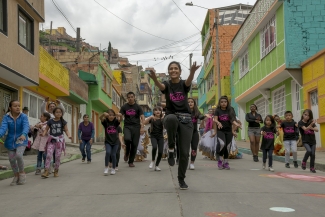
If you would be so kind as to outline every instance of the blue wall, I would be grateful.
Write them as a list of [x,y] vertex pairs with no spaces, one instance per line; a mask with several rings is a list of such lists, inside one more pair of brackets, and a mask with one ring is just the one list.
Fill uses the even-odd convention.
[[200,72],[197,78],[198,92],[198,105],[199,109],[203,112],[206,112],[207,108],[206,101],[206,92],[202,93],[201,88],[201,86],[203,86],[205,82],[204,77],[203,79],[204,75],[205,71],[204,72],[204,67],[202,67]]
[[284,2],[285,30],[285,42],[286,68],[300,68],[300,64],[304,61],[312,56],[325,47],[325,0],[293,0]]

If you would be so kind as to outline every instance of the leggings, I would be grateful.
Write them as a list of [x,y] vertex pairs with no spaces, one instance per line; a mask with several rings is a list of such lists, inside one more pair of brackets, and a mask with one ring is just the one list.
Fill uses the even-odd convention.
[[304,143],[304,147],[306,148],[306,152],[303,159],[303,162],[307,162],[307,161],[310,156],[310,168],[314,168],[315,164],[315,157],[316,145],[311,145],[307,143]]
[[157,138],[153,137],[151,137],[152,151],[152,161],[156,161],[155,160],[157,149],[158,147],[158,153],[156,163],[156,164],[154,165],[159,166],[159,164],[161,160],[163,152],[164,144],[164,138],[162,137]]
[[41,169],[42,163],[43,160],[44,162],[44,167],[45,165],[46,155],[44,151],[38,151],[37,158],[37,169]]
[[55,163],[53,159],[54,169],[59,169],[60,163],[60,159],[62,151],[62,147],[64,144],[60,145],[62,146],[57,145],[57,143],[53,143],[49,142],[47,145],[47,151],[46,156],[45,169],[47,169],[47,171],[50,167],[50,163],[52,159],[53,155],[54,152],[55,154]]
[[105,167],[108,167],[108,165],[110,157],[112,158],[112,168],[115,169],[116,167],[116,155],[119,145],[119,144],[112,145],[108,143],[105,142],[106,153],[105,158]]
[[217,155],[218,153],[221,157],[222,155],[224,159],[228,159],[229,152],[228,151],[228,146],[229,148],[232,141],[233,135],[231,131],[222,131],[218,130],[217,133]]
[[25,150],[26,146],[19,146],[17,149],[13,150],[9,150],[8,153],[9,161],[12,169],[14,173],[14,174],[20,172],[20,173],[24,172],[24,167],[23,154]]
[[124,139],[126,147],[126,153],[125,151],[126,156],[129,156],[129,160],[128,163],[131,164],[135,161],[134,160],[136,154],[139,141],[140,137],[140,127],[134,126],[124,126],[124,131],[123,129],[124,135]]
[[[117,169],[118,165],[120,157],[121,146],[120,144],[117,150],[116,157],[116,167]],[[110,159],[109,162],[112,163],[112,159],[110,155]]]
[[165,115],[164,121],[163,119],[165,129],[167,130],[168,139],[168,143],[169,149],[175,149],[175,142],[176,134],[178,134],[179,140],[178,138],[179,154],[178,177],[178,180],[184,180],[186,176],[185,176],[188,165],[190,146],[192,136],[193,132],[193,123],[191,122],[187,123],[183,123],[179,122],[178,118],[174,114],[170,114],[166,116]]
[[273,163],[273,159],[272,152],[273,154],[273,149],[264,149],[262,150],[263,152],[263,163],[266,163],[267,156],[268,154],[268,160],[269,158],[268,162],[268,166],[271,167],[272,167]]
[[191,155],[191,161],[193,161],[194,162],[196,158],[197,153],[197,149],[199,140],[199,135],[197,130],[194,130],[193,133],[191,143],[191,150],[192,148]]

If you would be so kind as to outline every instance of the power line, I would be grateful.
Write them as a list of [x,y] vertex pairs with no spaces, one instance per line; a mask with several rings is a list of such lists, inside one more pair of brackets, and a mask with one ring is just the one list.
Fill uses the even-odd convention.
[[127,24],[138,30],[154,37],[169,41],[174,41],[176,40],[172,40],[161,37],[150,33],[137,27],[123,19],[118,16],[109,10],[105,7],[95,0],[93,1],[95,2],[104,9],[110,13],[114,16],[122,21]]
[[174,0],[172,0],[174,3],[178,8],[184,15],[192,24],[197,30],[201,33],[200,29],[192,22],[189,18],[181,9]]
[[62,11],[62,10],[54,0],[52,0],[53,3],[57,9],[63,16],[72,28],[75,32],[76,32],[76,31],[75,27],[74,27],[66,16]]

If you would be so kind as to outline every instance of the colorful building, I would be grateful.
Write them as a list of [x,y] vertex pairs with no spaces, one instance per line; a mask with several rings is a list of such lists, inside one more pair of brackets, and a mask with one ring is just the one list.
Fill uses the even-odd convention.
[[200,72],[197,78],[198,94],[198,107],[201,112],[206,113],[207,113],[208,109],[208,107],[206,103],[206,94],[207,90],[206,85],[207,82],[204,78],[203,80],[204,72],[204,67],[202,67]]
[[[301,112],[303,106],[302,93],[302,73],[300,63],[317,53],[320,49],[325,47],[325,40],[320,38],[324,36],[325,30],[320,21],[324,19],[325,15],[321,15],[321,10],[324,10],[324,5],[317,1],[308,0],[300,1],[291,1],[261,0],[256,2],[249,15],[241,26],[232,42],[234,71],[233,76],[234,94],[235,102],[239,105],[238,112],[240,120],[245,123],[245,113],[249,112],[249,106],[253,103],[257,105],[259,113],[264,117],[268,114],[276,114],[283,117],[285,111],[289,110],[293,112],[294,120],[300,120]],[[245,124],[242,139],[247,139],[247,129]]]
[[319,128],[319,132],[316,135],[317,147],[325,148],[325,87],[325,48],[319,52],[305,61],[301,65],[302,69],[303,85],[303,105],[304,109],[311,109],[313,113],[313,118],[317,120],[317,127]]

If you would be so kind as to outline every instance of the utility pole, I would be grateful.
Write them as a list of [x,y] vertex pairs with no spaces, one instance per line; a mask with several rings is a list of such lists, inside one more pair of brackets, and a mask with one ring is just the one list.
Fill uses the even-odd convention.
[[79,52],[80,50],[80,29],[78,26],[77,31],[76,46],[76,51]]
[[217,73],[217,85],[218,95],[218,99],[220,99],[221,95],[221,83],[220,68],[220,64],[219,47],[219,37],[218,33],[219,19],[219,9],[215,9],[215,14],[216,12],[215,19],[216,35],[216,51],[217,67],[216,65]]
[[[191,67],[189,67],[191,70],[192,63],[192,59],[193,53],[190,53],[189,56],[189,61],[190,65],[189,66]],[[192,86],[191,84],[190,97],[192,97]]]
[[52,22],[51,20],[50,26],[50,30],[49,43],[49,51],[52,56],[53,56],[51,45],[51,41],[52,31]]

